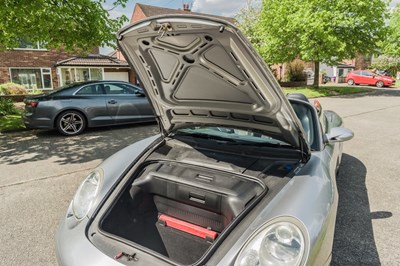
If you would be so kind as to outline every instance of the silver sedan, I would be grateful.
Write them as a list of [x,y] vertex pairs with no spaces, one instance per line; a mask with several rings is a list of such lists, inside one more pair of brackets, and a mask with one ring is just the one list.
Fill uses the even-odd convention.
[[22,115],[23,121],[27,128],[46,129],[56,129],[62,134],[70,136],[80,134],[88,127],[94,127],[116,125],[151,121],[155,120],[153,111],[141,88],[134,86],[130,83],[119,81],[88,81],[69,85],[47,94],[25,98],[25,109]]

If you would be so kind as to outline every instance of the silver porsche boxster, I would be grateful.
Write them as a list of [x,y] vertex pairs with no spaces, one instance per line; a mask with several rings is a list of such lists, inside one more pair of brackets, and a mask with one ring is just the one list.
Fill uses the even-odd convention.
[[57,237],[57,257],[60,265],[233,265],[241,266],[264,265],[330,265],[338,200],[335,177],[341,160],[342,142],[353,138],[353,132],[342,127],[342,120],[335,112],[323,110],[318,101],[311,102],[301,94],[285,95],[269,69],[236,27],[224,21],[208,17],[175,15],[155,17],[127,26],[118,33],[118,46],[140,77],[161,129],[160,134],[132,144],[107,159],[89,174],[77,191],[60,226]]

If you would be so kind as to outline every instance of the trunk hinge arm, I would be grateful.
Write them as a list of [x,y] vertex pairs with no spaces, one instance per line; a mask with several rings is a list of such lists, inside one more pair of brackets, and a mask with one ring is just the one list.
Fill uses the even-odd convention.
[[165,34],[168,31],[172,31],[172,27],[170,23],[166,22],[168,23],[158,24],[157,24],[156,28],[157,26],[158,30],[159,38],[162,38]]
[[161,134],[163,137],[164,138],[168,135],[167,132],[162,124],[162,120],[160,116],[156,116],[156,120]]

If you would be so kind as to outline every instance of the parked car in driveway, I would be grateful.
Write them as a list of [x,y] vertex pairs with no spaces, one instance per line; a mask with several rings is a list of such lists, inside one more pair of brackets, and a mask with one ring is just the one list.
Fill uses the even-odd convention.
[[395,84],[395,79],[392,78],[388,76],[384,76],[378,73],[375,73],[371,71],[367,70],[358,70],[356,71],[352,71],[347,74],[345,81],[346,81],[348,85],[357,85],[361,84],[374,85],[378,87],[391,86]]
[[73,84],[66,86],[48,94],[30,97],[25,98],[25,109],[22,115],[23,121],[27,128],[46,129],[56,129],[62,134],[70,136],[80,134],[88,127],[93,127],[117,125],[150,121],[154,121],[154,114],[146,97],[142,89],[126,82],[118,81],[103,81],[91,81]]
[[56,249],[59,265],[311,265],[330,265],[338,201],[336,178],[341,159],[343,141],[351,139],[354,133],[342,127],[342,119],[334,111],[325,111],[317,101],[312,104],[301,93],[285,96],[273,74],[237,28],[225,21],[202,16],[176,15],[150,18],[124,28],[118,35],[118,44],[125,57],[138,72],[159,123],[161,133],[133,144],[110,157],[91,172],[79,187],[58,230]]
[[322,83],[325,84],[329,82],[331,82],[331,77],[330,77],[325,74],[322,76]]

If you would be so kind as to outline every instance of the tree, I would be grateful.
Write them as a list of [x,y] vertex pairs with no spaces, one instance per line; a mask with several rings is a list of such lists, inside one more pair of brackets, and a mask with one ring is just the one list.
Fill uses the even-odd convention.
[[235,15],[236,23],[241,31],[249,40],[253,45],[257,44],[259,41],[258,34],[256,30],[256,27],[261,10],[261,6],[260,1],[254,0],[247,0],[245,6],[238,11]]
[[388,73],[387,74],[393,77],[396,77],[398,72],[400,69],[400,58],[398,57],[393,57],[382,55],[381,55],[375,58],[374,58],[374,59],[370,67],[379,70],[384,70]]
[[398,71],[400,70],[400,44],[399,46],[400,40],[400,5],[397,5],[393,11],[390,15],[389,25],[388,30],[387,38],[380,43],[381,53],[379,57],[375,58],[372,66],[379,69],[383,70],[387,70],[392,76],[396,76]]
[[334,64],[348,58],[354,58],[357,53],[367,54],[372,52],[376,49],[378,41],[384,39],[386,29],[384,21],[387,15],[387,3],[382,0],[293,0],[263,0],[263,5],[256,31],[261,41],[255,46],[268,63],[278,63],[289,62],[297,58],[307,61],[313,61],[315,65],[314,86],[319,87],[319,62]]
[[382,52],[385,56],[394,57],[400,57],[400,44],[399,46],[400,40],[400,5],[397,5],[394,10],[390,15],[390,19],[389,24],[387,38],[383,41],[381,43]]
[[[48,48],[62,48],[65,50],[75,52],[87,52],[98,46],[114,46],[115,33],[127,19],[125,15],[115,19],[111,18],[107,10],[103,8],[102,4],[105,4],[105,0],[76,0],[72,1],[66,0],[3,0],[0,12],[0,50],[10,49],[18,46],[20,39],[27,40],[31,42],[44,42]],[[114,8],[119,5],[125,7],[127,0],[114,0],[113,4]]]

